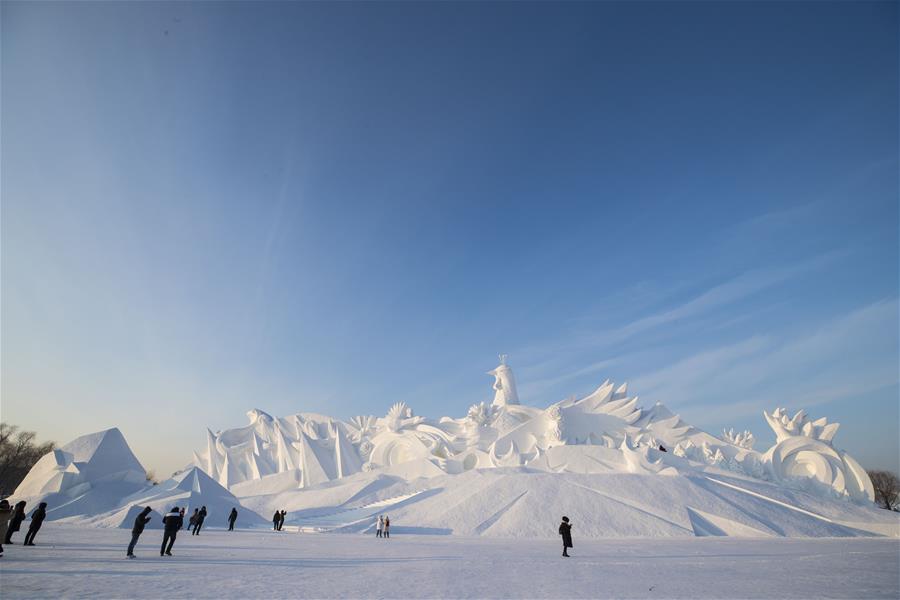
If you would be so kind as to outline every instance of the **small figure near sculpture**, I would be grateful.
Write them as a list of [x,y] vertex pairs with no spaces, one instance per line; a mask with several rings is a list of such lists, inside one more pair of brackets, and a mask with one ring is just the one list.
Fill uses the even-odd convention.
[[567,516],[562,516],[562,522],[559,527],[559,533],[562,537],[563,547],[562,557],[567,557],[571,556],[567,553],[568,548],[573,547],[571,533],[571,525]]

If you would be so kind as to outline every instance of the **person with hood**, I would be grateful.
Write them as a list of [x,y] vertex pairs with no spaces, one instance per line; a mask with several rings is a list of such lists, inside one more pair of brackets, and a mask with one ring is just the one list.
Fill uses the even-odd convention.
[[20,531],[21,524],[26,518],[25,507],[27,502],[21,501],[15,505],[14,511],[10,520],[8,528],[3,541],[4,544],[11,544],[13,543],[11,539],[13,533]]
[[286,510],[281,510],[281,513],[278,526],[278,531],[282,531],[286,516]]
[[192,535],[199,535],[199,532],[202,527],[204,521],[207,514],[207,510],[205,506],[202,506],[198,513],[193,526]]
[[273,530],[278,532],[279,528],[279,522],[281,517],[281,513],[280,511],[276,511],[273,516]]
[[233,532],[234,528],[238,513],[236,508],[232,508],[232,510],[228,517],[229,526],[228,530]]
[[132,530],[132,538],[127,550],[127,558],[133,559],[135,556],[133,552],[139,537],[142,533],[146,524],[151,520],[149,514],[152,510],[150,506],[146,506],[135,518]]
[[384,522],[384,517],[381,515],[379,515],[376,525],[376,538],[382,538],[383,534]]
[[389,536],[390,520],[388,516],[385,516],[384,523],[384,527],[383,534],[384,538],[389,538]]
[[166,555],[172,557],[171,550],[175,541],[177,533],[183,524],[183,519],[177,505],[163,518],[164,530],[164,535],[160,553],[160,556]]
[[570,557],[566,549],[573,547],[571,535],[571,525],[567,516],[562,516],[562,522],[559,527],[559,533],[562,537],[563,545],[563,550],[562,557]]
[[[9,526],[9,523],[13,515],[13,511],[6,499],[0,501],[0,541],[4,540]],[[3,551],[2,544],[0,544],[0,557],[2,557]]]
[[41,502],[36,510],[34,510],[31,516],[31,522],[23,544],[27,546],[34,546],[34,539],[38,531],[39,531],[46,516],[46,512],[47,502]]

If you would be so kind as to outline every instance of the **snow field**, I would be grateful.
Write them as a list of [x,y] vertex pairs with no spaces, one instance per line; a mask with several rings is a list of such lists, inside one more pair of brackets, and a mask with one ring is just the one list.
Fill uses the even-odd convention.
[[159,558],[160,530],[146,530],[136,549],[138,560],[124,559],[130,531],[46,523],[37,538],[37,547],[8,546],[0,564],[0,595],[4,598],[284,598],[288,597],[433,598],[895,598],[900,597],[900,540],[883,538],[801,539],[689,538],[580,540],[575,523],[573,558],[563,560],[558,539],[518,539],[394,534],[390,540],[378,540],[372,535],[279,533],[262,530],[204,530],[198,538],[180,531],[171,558]]

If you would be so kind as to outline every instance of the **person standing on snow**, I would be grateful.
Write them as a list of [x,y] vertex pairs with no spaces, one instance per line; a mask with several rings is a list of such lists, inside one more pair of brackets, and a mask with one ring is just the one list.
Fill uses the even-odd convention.
[[281,512],[280,511],[276,511],[273,516],[273,531],[278,531],[279,529],[279,524],[281,516]]
[[563,550],[562,557],[569,557],[566,549],[573,547],[571,535],[571,526],[567,516],[562,516],[562,522],[559,527],[559,533],[562,537],[563,545]]
[[286,516],[286,510],[281,510],[280,518],[278,528],[279,531],[282,531]]
[[11,539],[12,535],[20,530],[21,524],[26,518],[25,507],[27,502],[21,501],[16,504],[7,531],[3,540],[3,544],[11,544],[13,543]]
[[236,519],[238,514],[236,508],[232,508],[232,510],[228,517],[229,526],[228,530],[233,532]]
[[34,539],[38,531],[39,531],[46,516],[46,512],[47,502],[41,502],[36,510],[34,510],[31,516],[31,522],[23,544],[27,546],[34,546]]
[[[0,501],[0,541],[4,540],[7,533],[10,521],[13,515],[13,511],[6,499]],[[2,544],[0,544],[0,557],[2,557],[3,551]]]
[[383,534],[384,522],[384,518],[380,515],[378,518],[376,525],[376,538],[382,538]]
[[178,507],[174,507],[163,519],[164,529],[164,536],[160,552],[160,556],[167,555],[172,557],[171,550],[175,541],[177,533],[183,524],[183,519]]
[[201,528],[207,515],[207,511],[205,506],[202,506],[198,513],[193,526],[192,535],[198,535]]
[[139,538],[143,531],[145,526],[152,518],[148,515],[151,511],[151,507],[147,506],[139,513],[135,519],[132,531],[132,538],[127,550],[127,558],[135,558],[133,551]]
[[390,520],[388,516],[385,516],[384,523],[384,529],[383,534],[384,538],[389,538],[389,536]]

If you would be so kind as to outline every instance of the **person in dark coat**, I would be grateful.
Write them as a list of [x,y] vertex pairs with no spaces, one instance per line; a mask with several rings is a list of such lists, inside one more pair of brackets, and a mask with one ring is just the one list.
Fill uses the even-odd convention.
[[278,530],[281,531],[283,527],[285,520],[286,516],[286,512],[285,510],[281,510],[281,512],[278,526]]
[[182,507],[180,510],[180,515],[182,519],[182,528],[184,524],[184,520],[186,509],[186,507]]
[[13,533],[20,531],[21,524],[26,518],[25,507],[27,502],[23,501],[19,501],[15,506],[13,514],[10,520],[9,524],[3,543],[6,544],[11,544],[13,543],[11,539]]
[[279,528],[279,524],[281,516],[281,512],[280,511],[276,511],[273,516],[273,530],[278,532]]
[[192,531],[192,535],[199,535],[199,532],[207,515],[207,511],[204,505],[199,511],[195,520],[194,526]]
[[228,517],[229,527],[228,531],[233,531],[236,520],[238,514],[236,508],[233,508],[231,512]]
[[567,516],[562,516],[562,522],[559,527],[559,533],[562,537],[563,545],[563,550],[562,557],[570,557],[566,549],[573,547],[571,533],[571,525]]
[[25,537],[23,545],[30,546],[34,546],[34,539],[38,531],[39,531],[46,516],[46,512],[47,502],[41,502],[38,507],[32,512],[30,525]]
[[385,516],[384,524],[383,537],[385,538],[389,538],[390,536],[390,521],[389,517]]
[[177,533],[184,523],[178,507],[174,507],[163,519],[164,529],[164,535],[160,553],[160,556],[167,555],[172,557],[171,550],[175,541]]
[[135,518],[132,530],[132,538],[127,550],[127,558],[135,558],[133,552],[139,537],[142,533],[146,524],[152,519],[149,515],[151,511],[151,507],[147,506]]
[[[9,523],[13,515],[13,510],[6,499],[0,500],[0,541],[4,540],[8,529]],[[0,557],[2,557],[3,551],[2,544],[0,544]]]
[[199,514],[199,509],[195,509],[195,511],[191,516],[189,519],[189,529],[192,529],[196,522],[198,514]]

